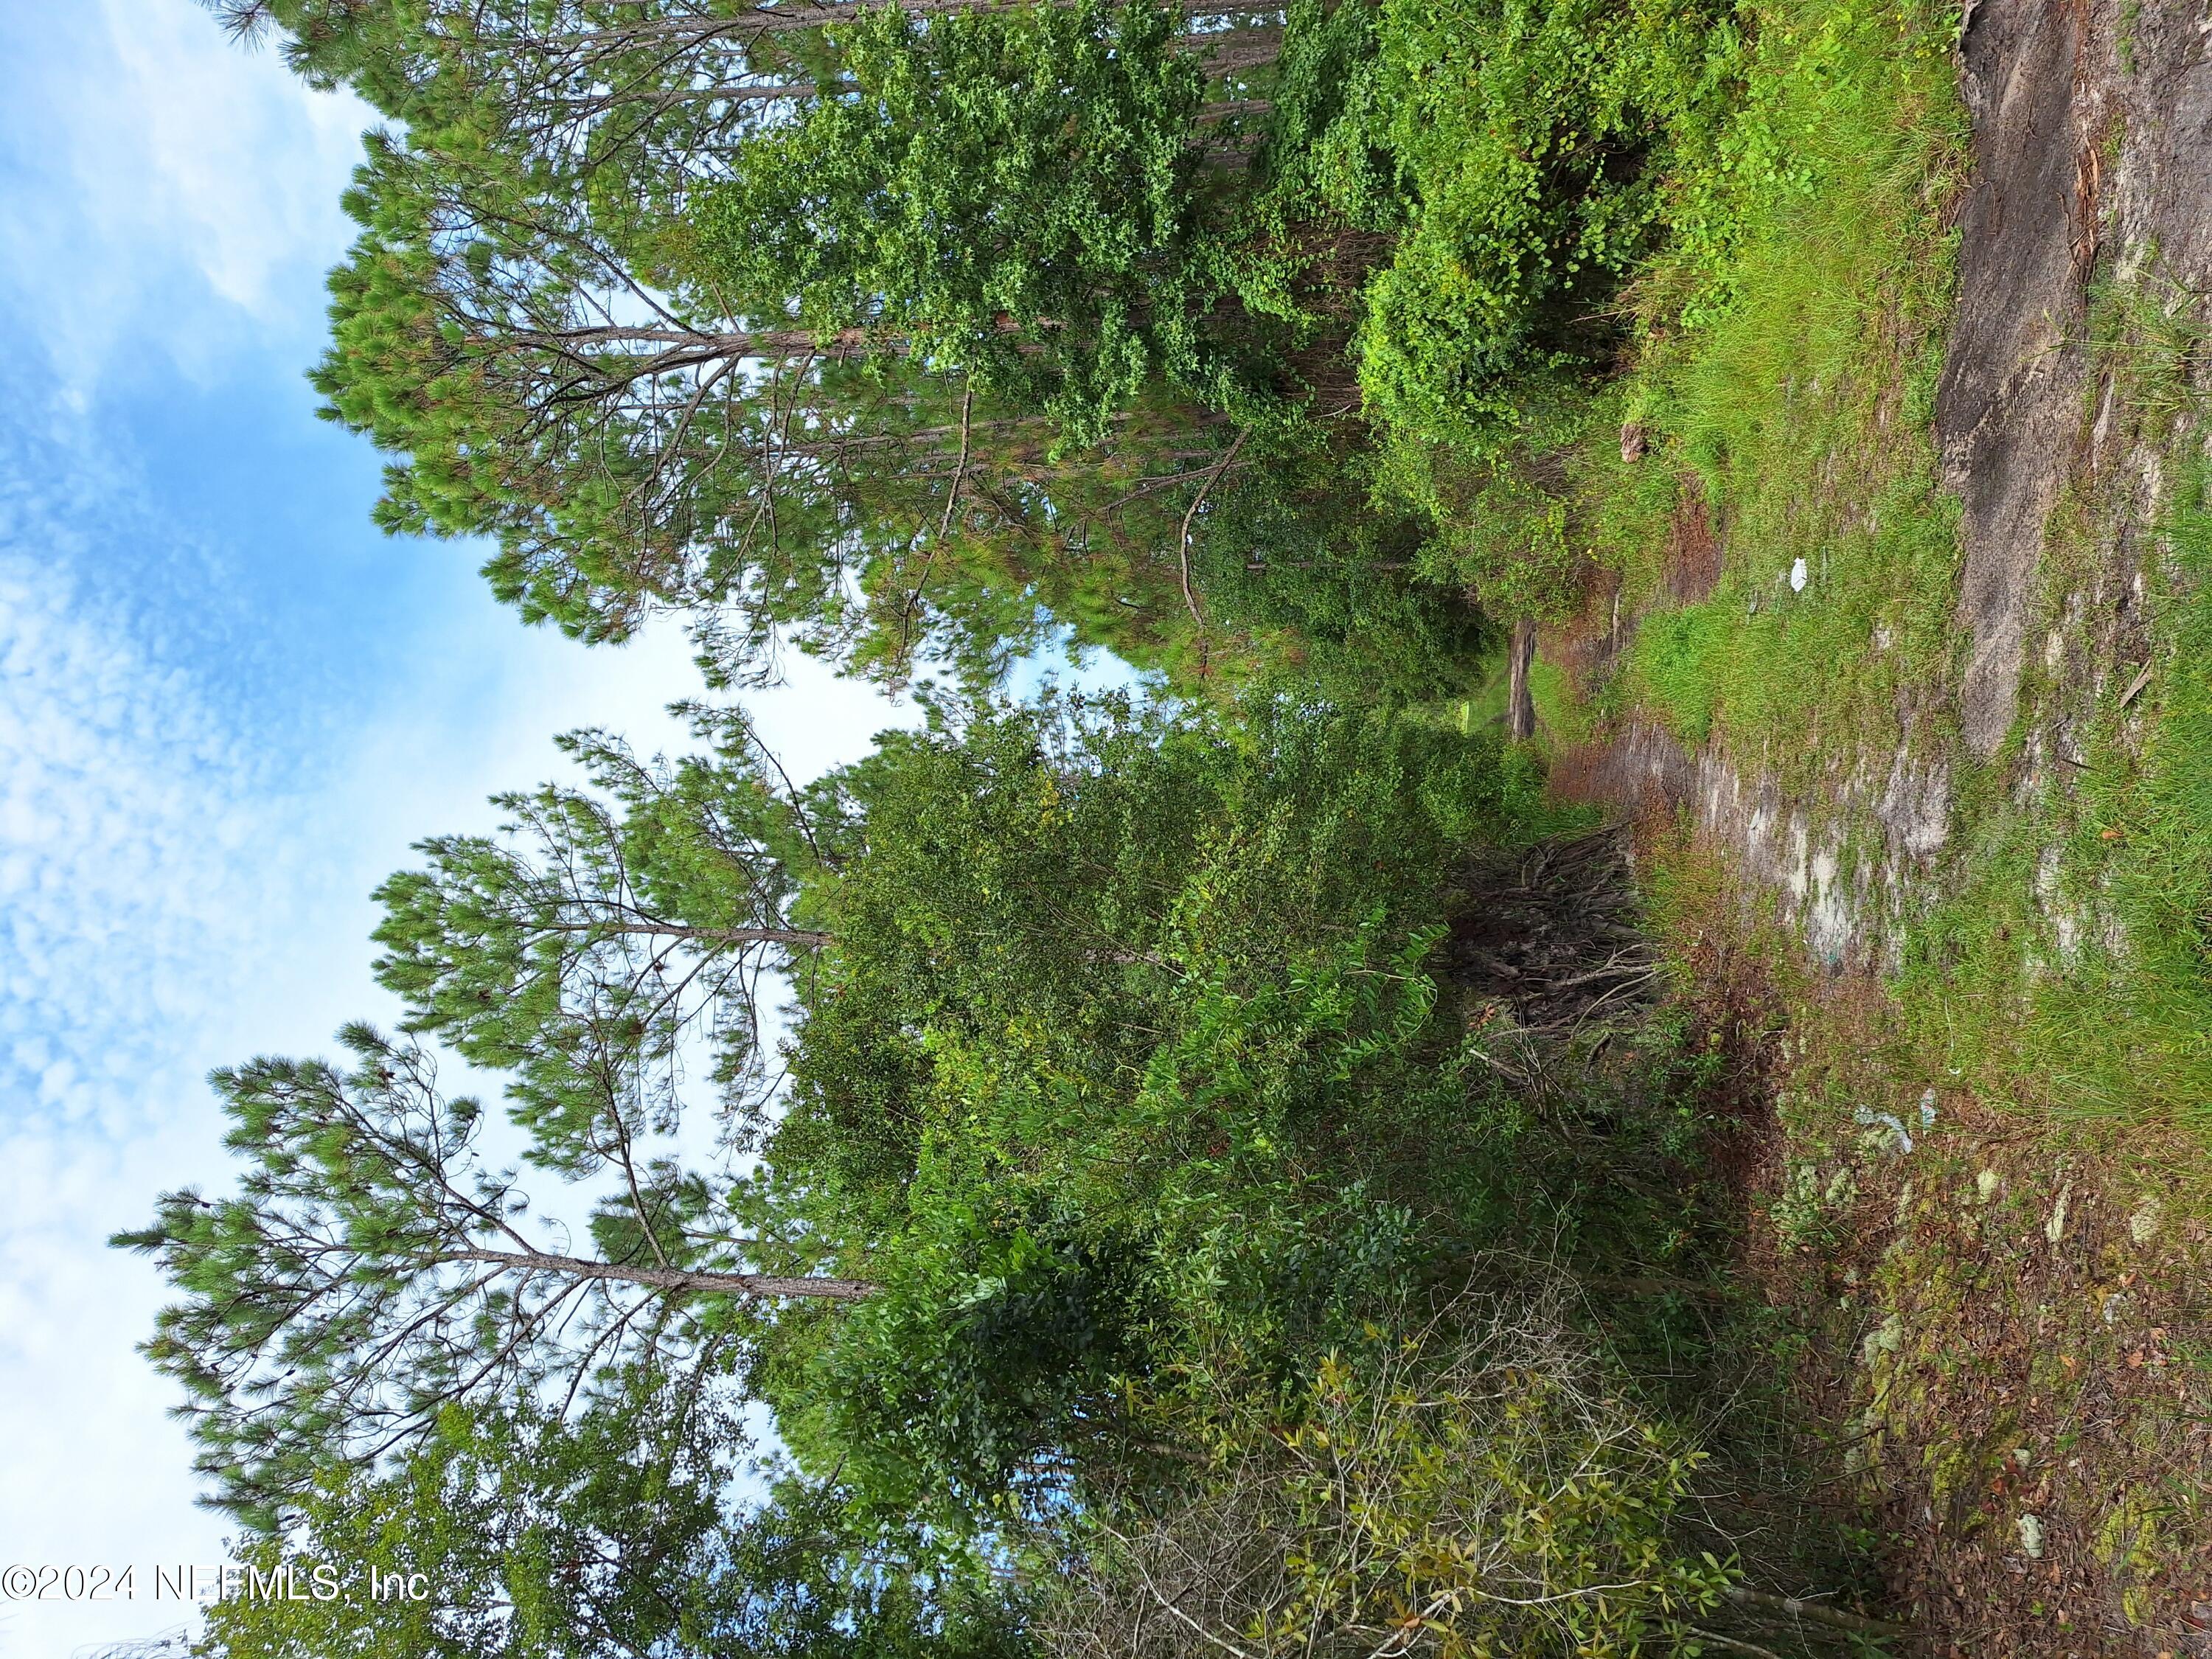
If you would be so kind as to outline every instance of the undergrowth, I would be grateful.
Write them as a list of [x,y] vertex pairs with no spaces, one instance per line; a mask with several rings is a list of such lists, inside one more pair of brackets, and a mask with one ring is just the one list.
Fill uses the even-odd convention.
[[[1433,103],[1480,112],[1504,95],[1474,52],[1385,9],[1376,73],[1426,88],[1373,143],[1394,159],[1408,227],[1396,264],[1375,278],[1361,346],[1368,410],[1385,435],[1376,465],[1377,494],[1410,506],[1435,526],[1418,556],[1423,576],[1471,591],[1491,615],[1568,621],[1592,592],[1615,586],[1644,629],[1606,705],[1641,708],[1694,744],[1715,732],[1789,769],[1869,732],[1893,742],[1897,689],[1942,674],[1958,562],[1955,507],[1942,493],[1929,428],[1954,277],[1946,210],[1962,178],[1968,129],[1952,82],[1955,18],[1932,0],[1766,0],[1711,16],[1682,6],[1634,6],[1600,30],[1575,6],[1469,6],[1486,27],[1580,30],[1586,43],[1613,42],[1622,62],[1588,88],[1592,149],[1622,120],[1640,123],[1631,191],[1590,190],[1584,205],[1641,228],[1584,259],[1563,219],[1504,218],[1480,204],[1497,181],[1480,145],[1445,168],[1443,135],[1407,131]],[[1508,315],[1492,293],[1501,270],[1543,273],[1572,324],[1544,332],[1541,308],[1516,301],[1511,397],[1468,366],[1492,360],[1454,345],[1479,317]],[[1666,592],[1666,550],[1683,513],[1694,505],[1726,536],[1729,562],[1716,592],[1685,607]],[[1456,308],[1460,322],[1429,330],[1425,358],[1391,343],[1392,319]],[[1539,156],[1573,136],[1545,132],[1530,140]],[[1456,234],[1457,265],[1431,256]]]

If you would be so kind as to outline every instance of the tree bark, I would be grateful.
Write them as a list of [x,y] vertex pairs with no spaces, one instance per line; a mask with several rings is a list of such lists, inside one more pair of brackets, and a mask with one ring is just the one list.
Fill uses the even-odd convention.
[[[896,356],[911,349],[910,337],[854,326],[817,333],[807,330],[723,331],[649,325],[596,325],[572,329],[518,329],[507,333],[467,335],[461,343],[467,349],[492,356],[532,350],[556,353],[622,384],[684,368],[740,360],[785,361],[810,356],[841,358],[865,349]],[[624,345],[665,348],[651,354],[593,356],[592,349]],[[1024,325],[1010,317],[1000,316],[994,331],[1002,335],[1020,334]],[[1059,326],[1053,320],[1038,319],[1035,326],[1047,330]],[[1033,342],[1018,342],[1017,350],[1036,350]]]
[[[1203,57],[1210,75],[1215,78],[1271,64],[1280,57],[1284,33],[1279,27],[1261,27],[1177,36],[1170,48],[1183,54]],[[677,88],[650,101],[669,109],[684,104],[716,102],[760,102],[804,100],[856,91],[860,83],[846,80],[784,80],[734,81]],[[619,94],[607,93],[558,100],[566,107],[583,111],[616,108],[625,101]]]
[[1515,624],[1510,646],[1507,715],[1507,734],[1512,741],[1527,741],[1534,736],[1536,720],[1528,675],[1535,653],[1535,628],[1533,620],[1524,618]]
[[[605,325],[561,330],[519,330],[501,335],[481,335],[468,338],[464,343],[477,350],[546,349],[580,352],[586,348],[624,344],[666,346],[672,351],[688,350],[717,358],[741,357],[788,358],[819,349],[818,337],[809,331],[720,331],[639,325]],[[842,333],[858,337],[864,331],[852,329]]]
[[824,948],[835,943],[835,935],[824,931],[764,927],[716,928],[696,927],[680,924],[617,919],[605,921],[548,922],[535,924],[536,931],[565,933],[623,933],[692,939],[708,944],[780,944],[811,948]]

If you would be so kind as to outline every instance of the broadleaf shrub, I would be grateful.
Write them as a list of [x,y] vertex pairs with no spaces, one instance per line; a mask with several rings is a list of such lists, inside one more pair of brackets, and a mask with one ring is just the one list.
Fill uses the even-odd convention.
[[[1509,438],[1522,423],[1523,379],[1601,362],[1619,333],[1608,314],[1613,289],[1667,228],[1665,180],[1674,145],[1705,129],[1728,104],[1739,46],[1729,0],[1385,0],[1370,83],[1347,98],[1347,116],[1324,142],[1334,154],[1319,172],[1344,191],[1342,205],[1400,232],[1395,261],[1371,279],[1358,348],[1370,416],[1401,437],[1480,451]],[[1393,191],[1378,191],[1372,154],[1388,155]]]

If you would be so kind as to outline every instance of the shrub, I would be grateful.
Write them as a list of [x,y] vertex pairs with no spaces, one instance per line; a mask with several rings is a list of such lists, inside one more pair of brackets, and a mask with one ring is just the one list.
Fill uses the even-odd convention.
[[[1738,42],[1723,0],[1387,0],[1378,57],[1326,142],[1335,155],[1322,173],[1335,181],[1344,210],[1366,215],[1400,234],[1395,261],[1371,280],[1359,343],[1362,383],[1370,415],[1399,436],[1480,452],[1510,434],[1521,424],[1521,381],[1602,360],[1615,337],[1607,314],[1613,288],[1658,240],[1667,216],[1661,185],[1677,132],[1701,129],[1726,103]],[[1373,153],[1387,155],[1391,190],[1380,189]]]
[[1044,1594],[1036,1627],[1054,1651],[1078,1659],[1145,1659],[1197,1651],[1194,1641],[1246,1656],[1548,1655],[1677,1651],[1732,1581],[1731,1567],[1677,1540],[1673,1528],[1703,1457],[1681,1435],[1641,1411],[1570,1331],[1559,1297],[1541,1293],[1513,1300],[1468,1297],[1421,1330],[1371,1328],[1364,1346],[1329,1352],[1287,1392],[1253,1386],[1233,1363],[1190,1372],[1170,1407],[1210,1449],[1206,1469],[1163,1501],[1103,1507]]
[[900,1498],[921,1490],[974,1510],[1006,1486],[1030,1491],[1116,1434],[1118,1377],[1144,1376],[1188,1352],[1191,1328],[1233,1328],[1256,1350],[1312,1352],[1358,1324],[1348,1310],[1418,1281],[1451,1234],[1419,1237],[1409,1200],[1480,1211],[1516,1115],[1497,1111],[1426,968],[1442,933],[1446,882],[1466,840],[1510,831],[1509,787],[1493,741],[1282,700],[1248,705],[1243,722],[1111,706],[977,713],[966,727],[901,737],[837,779],[854,825],[838,869],[809,895],[838,941],[818,959],[791,1051],[794,1098],[768,1151],[781,1177],[806,1190],[819,1228],[869,1257],[883,1291],[828,1325],[804,1310],[781,1317],[774,1399],[801,1454]]

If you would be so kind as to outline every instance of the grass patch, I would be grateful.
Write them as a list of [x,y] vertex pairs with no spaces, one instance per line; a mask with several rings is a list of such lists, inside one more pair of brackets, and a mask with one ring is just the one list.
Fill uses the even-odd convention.
[[[1696,205],[1674,249],[1642,276],[1632,295],[1646,329],[1646,355],[1622,394],[1623,414],[1655,434],[1660,460],[1686,474],[1724,534],[1728,558],[1717,592],[1702,607],[1647,619],[1631,671],[1650,710],[1692,743],[1716,726],[1794,783],[1839,748],[1894,742],[1899,686],[1939,679],[1954,647],[1948,628],[1959,568],[1956,508],[1942,493],[1929,429],[1956,262],[1941,215],[1961,174],[1967,130],[1952,85],[1949,29],[1939,8],[1874,4],[1767,7],[1748,71],[1746,111],[1705,167],[1679,186]],[[1639,483],[1636,499],[1597,503],[1597,523],[1643,526],[1640,538],[1607,538],[1630,586],[1658,591],[1650,488]]]
[[[1834,1427],[1825,1448],[1852,1478],[1838,1485],[1878,1540],[1892,1605],[1914,1605],[1924,1629],[1976,1628],[2019,1639],[2098,1606],[2119,1607],[2136,1627],[2165,1632],[2188,1601],[2208,1533],[2199,1423],[2208,1413],[2206,1264],[2212,1245],[2204,1148],[2195,1136],[2121,1121],[2040,1121],[2023,1133],[2020,1097],[1979,1096],[1976,1077],[1954,1073],[1919,990],[1896,994],[1856,975],[1832,981],[1808,969],[1769,890],[1752,887],[1709,849],[1666,848],[1655,910],[1702,1008],[1737,1011],[1730,1047],[1773,1099],[1779,1154],[1754,1187],[1746,1265],[1784,1324],[1770,1361]],[[2035,1515],[2046,1547],[2039,1573],[2023,1576],[2018,1523]]]
[[[1923,714],[1959,667],[1957,508],[1942,492],[1929,429],[1954,268],[1941,214],[1965,155],[1943,17],[1850,5],[1770,8],[1752,88],[1794,138],[1731,229],[1648,270],[1636,295],[1651,333],[1644,360],[1617,391],[1620,416],[1646,429],[1659,468],[1586,457],[1593,542],[1643,611],[1618,695],[1693,744],[1715,734],[1820,817],[1831,778],[1910,744],[1917,759],[1950,763],[1952,836],[1941,874],[1906,892],[1942,899],[1906,927],[1905,970],[1887,988],[1804,975],[1802,938],[1775,919],[1781,902],[1699,853],[1665,851],[1657,898],[1703,996],[1745,960],[1772,975],[1766,1041],[1781,1153],[1761,1201],[1779,1255],[1804,1280],[1796,1316],[1816,1353],[1812,1382],[1861,1434],[1851,1451],[1895,1549],[1895,1570],[1942,1627],[2062,1631],[2099,1602],[2162,1631],[2208,1519],[2148,1472],[2172,1468],[2177,1490],[2202,1492],[2203,1450],[2174,1424],[2203,1419],[2204,1137],[2212,1127],[2212,465],[2200,419],[2212,363],[2201,298],[2158,276],[2154,249],[2094,294],[2088,329],[2100,477],[2077,483],[2051,520],[2020,727],[1990,763],[1966,760],[1948,717]],[[1644,468],[1681,486],[1721,526],[1728,565],[1709,599],[1669,599],[1666,508],[1626,482]],[[2152,645],[2114,647],[2095,611],[2139,566]],[[2035,1516],[2049,1583],[2019,1581],[2022,1516]],[[2136,461],[2159,456],[2164,501],[2144,525]],[[1846,870],[1878,830],[1859,810],[1843,828]]]
[[1577,746],[1589,738],[1591,723],[1588,714],[1577,698],[1571,674],[1559,665],[1540,658],[1529,666],[1529,690],[1539,722],[1539,730],[1554,748]]
[[2053,790],[2035,810],[2018,813],[2002,795],[1984,805],[1967,863],[1970,878],[1911,940],[1902,990],[1951,1064],[2000,1097],[2032,1096],[2059,1114],[2154,1115],[2212,1128],[2212,686],[2191,668],[2212,651],[2212,503],[2205,462],[2185,466],[2159,538],[2170,555],[2172,586],[2156,610],[2160,645],[2137,703],[2124,711],[2118,703],[2137,675],[2118,664],[2077,733],[2080,752],[2056,763],[2080,775],[2073,793]]
[[1705,605],[1661,613],[1648,618],[1638,638],[1632,666],[1645,703],[1661,713],[1669,728],[1687,744],[1702,746],[1710,733],[1722,690],[1714,671],[1729,650],[1729,636],[1737,621],[1725,603]]
[[[2212,362],[2199,297],[2159,276],[2154,248],[2094,294],[2088,329],[2099,396],[2110,395],[2141,442],[2166,452],[2169,496],[2144,575],[2158,642],[2151,678],[2124,710],[2139,663],[2112,663],[2091,690],[2031,664],[2030,692],[2067,714],[2063,757],[2043,757],[2043,793],[2025,805],[2014,790],[2026,737],[1985,765],[1959,755],[1954,716],[1935,708],[1966,644],[1954,618],[1960,563],[1957,504],[1942,489],[1930,428],[1956,265],[1942,214],[1963,176],[1968,127],[1955,95],[1948,8],[1786,2],[1761,8],[1739,114],[1718,143],[1677,175],[1674,239],[1630,288],[1644,348],[1636,369],[1593,402],[1571,458],[1574,528],[1641,618],[1607,707],[1640,711],[1694,746],[1713,738],[1815,806],[1838,775],[1884,769],[1899,746],[1951,763],[1955,890],[1908,933],[1902,983],[1916,1060],[1970,1080],[1984,1096],[2072,1113],[2212,1121],[2212,687],[2183,666],[2212,654],[2212,491],[2203,453],[2184,440]],[[2117,481],[2107,499],[2089,485],[2063,501],[2050,529],[2044,628],[2100,572],[2134,503]],[[1688,509],[1701,509],[1726,549],[1718,586],[1695,604],[1670,599],[1667,562]],[[1609,414],[1641,429],[1649,452],[1638,462],[1615,459]]]
[[[2192,666],[2212,654],[2212,474],[2198,418],[2209,337],[2195,297],[2155,275],[2154,250],[2133,278],[2106,282],[2092,297],[2093,401],[2112,400],[2134,441],[2162,456],[2168,495],[2141,554],[2154,645],[2148,661],[2112,661],[2085,684],[2068,684],[2058,669],[2032,670],[2044,720],[2053,720],[2039,794],[2023,808],[1999,782],[2021,760],[2021,735],[1959,804],[1966,878],[1911,939],[1903,990],[1947,1061],[1996,1097],[2032,1098],[2060,1115],[2166,1120],[2212,1129],[2212,687]],[[2042,625],[2065,629],[2072,596],[2090,587],[2137,509],[2129,479],[2079,486],[2053,517]]]

